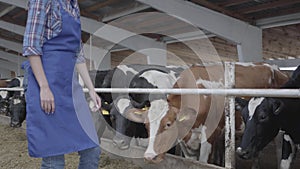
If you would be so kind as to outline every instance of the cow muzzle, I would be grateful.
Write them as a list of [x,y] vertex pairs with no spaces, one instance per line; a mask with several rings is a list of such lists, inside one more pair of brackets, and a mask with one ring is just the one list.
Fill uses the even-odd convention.
[[238,147],[236,151],[236,152],[240,158],[244,159],[248,159],[252,158],[252,153],[249,151],[248,150],[244,150],[240,147]]
[[155,164],[159,163],[163,160],[163,156],[161,155],[157,155],[153,153],[145,153],[144,156],[145,161],[149,162],[150,163],[155,163]]
[[116,137],[114,137],[113,140],[113,144],[117,146],[119,149],[124,150],[129,148],[130,146],[130,139],[129,141],[125,139]]
[[21,123],[20,122],[12,121],[11,120],[10,126],[16,128],[17,128],[21,127]]

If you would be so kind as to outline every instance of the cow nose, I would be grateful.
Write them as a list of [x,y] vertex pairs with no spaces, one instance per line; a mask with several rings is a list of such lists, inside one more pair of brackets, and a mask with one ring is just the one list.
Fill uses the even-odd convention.
[[120,138],[115,138],[114,137],[113,142],[119,149],[125,150],[123,149],[128,149],[129,148],[129,144],[127,144],[125,140]]
[[152,153],[146,153],[145,152],[144,157],[147,161],[151,161],[156,160],[154,159],[158,156],[156,154]]
[[242,151],[243,151],[241,147],[238,147],[236,151],[236,152],[238,155],[242,155],[243,154]]
[[249,158],[249,152],[245,150],[244,150],[240,147],[238,147],[236,151],[236,152],[240,158],[247,159]]
[[12,121],[10,124],[10,126],[16,128],[21,127],[20,123],[18,122]]

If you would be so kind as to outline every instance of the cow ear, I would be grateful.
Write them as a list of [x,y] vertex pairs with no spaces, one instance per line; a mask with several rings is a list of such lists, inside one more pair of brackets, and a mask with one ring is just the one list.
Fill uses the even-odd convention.
[[127,118],[132,121],[139,123],[147,123],[147,116],[148,110],[143,109],[131,108],[133,109],[129,109],[125,114],[126,114],[126,118]]
[[246,105],[247,107],[248,101],[248,100],[238,97],[236,97],[235,100],[235,110],[239,111],[243,111],[242,110]]
[[284,103],[281,101],[277,99],[269,99],[271,100],[272,110],[273,114],[278,115],[282,110],[284,106]]

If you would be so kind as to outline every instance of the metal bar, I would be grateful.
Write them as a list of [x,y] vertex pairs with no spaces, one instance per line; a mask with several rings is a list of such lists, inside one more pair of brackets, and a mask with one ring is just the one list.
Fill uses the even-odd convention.
[[[248,96],[253,97],[257,96],[266,97],[279,97],[296,98],[300,98],[300,89],[196,89],[192,88],[176,89],[154,89],[148,88],[150,89],[144,88],[95,88],[96,93],[97,92],[110,93],[143,93],[160,94],[164,93],[169,94],[179,94],[177,95],[184,94],[206,95],[209,94],[217,95],[230,96]],[[21,91],[24,89],[20,88],[0,88],[0,90],[15,91]],[[89,90],[85,88],[84,87],[84,91],[86,92]]]
[[[228,96],[230,97],[226,97],[225,104],[225,168],[227,169],[231,169],[235,168],[235,100],[234,96]],[[231,62],[225,62],[225,88],[228,89],[233,88],[235,84],[235,64]]]

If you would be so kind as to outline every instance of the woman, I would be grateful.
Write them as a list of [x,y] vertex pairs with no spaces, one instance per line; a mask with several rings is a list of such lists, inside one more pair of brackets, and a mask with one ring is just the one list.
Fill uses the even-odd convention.
[[100,156],[100,151],[98,139],[91,115],[81,87],[78,81],[76,70],[82,78],[86,86],[89,90],[89,94],[98,109],[101,107],[101,100],[94,90],[94,87],[89,76],[82,50],[81,37],[80,15],[77,0],[29,0],[28,16],[23,45],[23,55],[28,57],[30,64],[28,71],[28,83],[26,95],[27,123],[27,133],[29,156],[42,158],[42,163],[41,168],[64,169],[64,154],[77,151],[80,156],[79,169],[97,169]]

